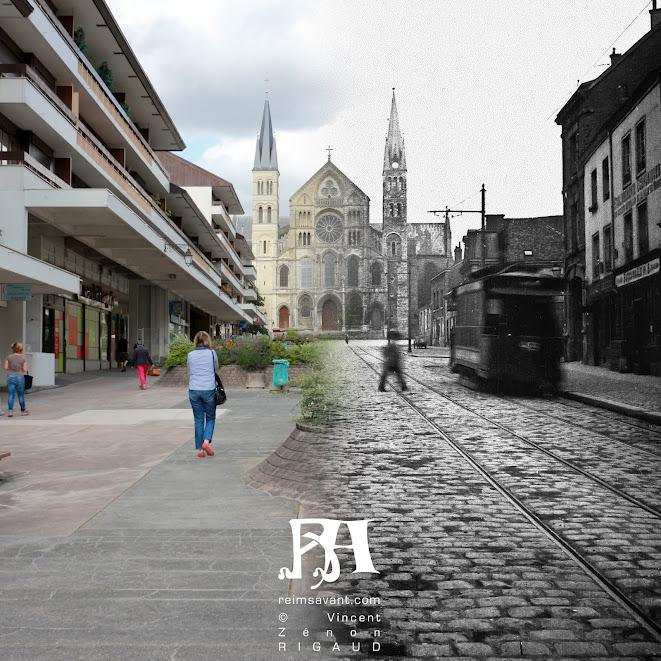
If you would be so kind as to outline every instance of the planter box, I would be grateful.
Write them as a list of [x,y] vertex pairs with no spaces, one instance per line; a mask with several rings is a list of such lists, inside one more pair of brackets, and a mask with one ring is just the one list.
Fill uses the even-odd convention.
[[[225,389],[240,388],[264,388],[271,385],[273,377],[273,368],[271,367],[259,371],[249,372],[236,365],[225,365],[220,367],[220,376]],[[160,386],[187,388],[188,384],[187,370],[185,366],[177,366],[166,371],[156,384]],[[295,366],[289,368],[289,384],[295,386],[298,379],[310,373],[312,368],[305,366]]]

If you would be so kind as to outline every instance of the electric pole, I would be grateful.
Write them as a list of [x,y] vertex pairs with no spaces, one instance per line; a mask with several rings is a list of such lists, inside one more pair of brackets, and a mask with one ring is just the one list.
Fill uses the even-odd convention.
[[485,200],[486,196],[486,189],[483,183],[480,190],[481,194],[481,210],[451,209],[447,206],[443,209],[438,210],[429,210],[428,213],[436,214],[443,213],[445,216],[446,228],[449,221],[449,214],[454,213],[461,215],[465,213],[479,213],[481,216],[481,263],[483,268],[486,263],[486,204]]

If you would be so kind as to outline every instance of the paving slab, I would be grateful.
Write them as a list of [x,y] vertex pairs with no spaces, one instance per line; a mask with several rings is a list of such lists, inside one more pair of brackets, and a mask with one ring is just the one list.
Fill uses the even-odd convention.
[[[255,490],[242,481],[241,474],[259,463],[287,437],[293,427],[297,398],[294,394],[233,391],[218,420],[214,442],[217,456],[200,459],[195,455],[185,393],[160,390],[124,393],[125,383],[119,379],[87,382],[40,393],[34,400],[35,424],[22,426],[20,435],[7,425],[0,433],[18,460],[0,484],[0,577],[0,657],[4,660],[115,659],[271,659],[277,651],[278,597],[288,595],[289,584],[278,579],[278,569],[291,563],[291,539],[288,520],[297,515],[297,503]],[[110,406],[122,420],[114,423]],[[44,434],[48,421],[56,423]]]

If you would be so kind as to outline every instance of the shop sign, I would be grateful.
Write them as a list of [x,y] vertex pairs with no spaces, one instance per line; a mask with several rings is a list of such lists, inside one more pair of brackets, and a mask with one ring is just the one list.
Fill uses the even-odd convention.
[[9,301],[30,301],[32,298],[32,284],[19,284],[13,283],[0,286],[0,300]]
[[632,283],[654,274],[659,273],[660,267],[660,258],[656,258],[639,266],[617,275],[615,279],[616,286],[621,287]]
[[622,215],[647,198],[649,194],[661,187],[661,164],[657,164],[653,167],[649,168],[647,172],[639,177],[636,181],[631,184],[618,196],[614,198],[615,214],[616,217]]

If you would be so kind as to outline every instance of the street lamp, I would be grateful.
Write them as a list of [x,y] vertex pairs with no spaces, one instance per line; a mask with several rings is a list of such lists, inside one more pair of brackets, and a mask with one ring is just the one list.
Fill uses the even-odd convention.
[[178,248],[183,251],[184,261],[187,266],[191,266],[193,262],[194,257],[189,244],[183,243],[172,243],[165,240],[164,247],[164,252],[168,252],[168,248]]

